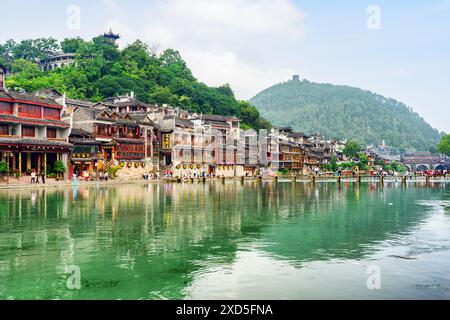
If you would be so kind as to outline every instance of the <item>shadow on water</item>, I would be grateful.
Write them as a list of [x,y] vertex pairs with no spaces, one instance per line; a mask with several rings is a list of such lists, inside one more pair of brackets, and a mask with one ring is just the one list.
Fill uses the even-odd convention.
[[[210,183],[206,184],[189,184],[133,185],[97,188],[83,187],[49,190],[0,191],[0,280],[0,298],[125,299],[183,298],[194,278],[209,266],[232,265],[239,250],[251,250],[254,246],[280,259],[286,259],[295,264],[310,261],[334,259],[359,259],[375,251],[377,243],[408,232],[426,217],[427,211],[415,203],[421,199],[438,199],[444,195],[448,197],[448,188],[380,186],[370,184],[337,186],[333,184],[320,184],[316,185],[283,183],[247,183],[243,186],[238,183]],[[65,268],[68,264],[80,266],[82,278],[82,290],[67,290]]]

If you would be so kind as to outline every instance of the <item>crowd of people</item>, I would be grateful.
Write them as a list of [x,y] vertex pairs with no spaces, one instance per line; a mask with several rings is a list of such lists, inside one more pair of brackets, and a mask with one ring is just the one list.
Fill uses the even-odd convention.
[[163,172],[163,178],[166,179],[176,178],[180,178],[184,180],[195,178],[207,178],[214,177],[214,175],[207,173],[204,171],[203,171],[200,173],[188,171],[183,173],[179,176],[174,177],[174,175],[173,171],[169,170],[167,170]]
[[[203,171],[200,173],[187,171],[178,176],[174,177],[174,174],[172,170],[167,170],[163,172],[163,179],[179,178],[186,180],[194,178],[214,178],[216,175]],[[92,175],[86,170],[81,173],[76,170],[74,172],[74,179],[80,179],[86,181],[108,181],[110,177],[108,172],[99,171],[95,176]],[[407,171],[404,175],[411,177],[440,177],[447,178],[449,171],[447,170],[428,170],[424,171]],[[31,172],[31,184],[46,184],[46,174],[43,167],[38,173],[34,168]],[[388,171],[378,167],[377,169],[368,171],[371,176],[384,176],[399,177],[401,174],[397,171],[392,170]],[[351,170],[343,170],[340,166],[335,173],[336,176],[342,176],[351,175],[356,176],[359,172],[358,168]],[[159,172],[151,173],[153,172],[147,172],[143,175],[143,179],[148,181],[155,180],[159,180],[160,176]],[[309,171],[317,176],[320,175],[320,170],[318,166]]]

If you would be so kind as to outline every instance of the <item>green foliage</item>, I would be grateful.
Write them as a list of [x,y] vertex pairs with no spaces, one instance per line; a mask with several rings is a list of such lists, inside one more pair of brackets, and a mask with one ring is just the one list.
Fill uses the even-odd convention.
[[61,43],[61,49],[66,53],[74,53],[78,51],[78,50],[84,42],[84,40],[79,37],[75,38],[65,38]]
[[399,162],[393,161],[392,163],[385,165],[383,165],[383,170],[388,171],[395,171],[401,173],[406,172],[407,170],[407,169],[404,165],[397,163]]
[[24,59],[16,59],[12,65],[12,72],[16,74],[20,74],[21,78],[19,79],[24,80],[31,80],[42,76],[44,74],[43,73],[37,64],[26,60]]
[[352,170],[353,170],[355,166],[355,163],[353,162],[343,162],[345,163],[341,163],[340,165],[342,169],[347,170],[345,169]]
[[2,174],[2,175],[7,173],[8,169],[8,164],[4,161],[0,161],[0,174]]
[[118,171],[122,169],[123,167],[120,165],[116,165],[118,166],[112,166],[108,168],[107,168],[106,172],[107,170],[109,177],[113,178],[118,176],[117,175]]
[[279,174],[283,175],[287,175],[289,174],[289,170],[287,168],[283,168],[278,171],[279,173]]
[[369,169],[369,165],[368,167],[369,162],[368,158],[365,153],[360,153],[359,155],[359,159],[358,168],[363,171],[368,171]]
[[101,36],[88,41],[78,38],[65,38],[60,45],[63,52],[74,52],[77,64],[59,69],[42,72],[35,63],[34,59],[45,57],[48,53],[52,53],[60,47],[54,39],[24,40],[18,44],[11,40],[0,46],[0,62],[13,69],[14,75],[7,79],[6,85],[11,88],[21,88],[27,91],[34,91],[39,89],[54,88],[61,92],[66,92],[68,97],[76,99],[87,99],[97,102],[111,96],[125,94],[133,91],[139,100],[149,103],[167,104],[193,112],[201,112],[205,114],[234,115],[241,118],[243,127],[258,129],[263,128],[270,129],[272,125],[265,119],[260,117],[259,111],[247,102],[238,101],[228,83],[217,88],[209,87],[195,78],[178,51],[171,49],[167,49],[159,56],[152,54],[146,44],[138,40],[121,50],[110,41]]
[[37,39],[26,39],[18,43],[11,39],[0,45],[0,63],[5,64],[6,67],[10,69],[13,61],[18,59],[22,59],[33,62],[39,59],[44,59],[49,55],[54,53],[59,50],[59,45],[56,39],[52,38],[39,38]]
[[307,133],[315,133],[319,132],[331,138],[350,139],[356,139],[364,145],[378,144],[384,140],[389,145],[395,147],[398,151],[412,149],[427,151],[430,146],[437,144],[440,136],[438,131],[432,128],[429,124],[410,108],[402,103],[371,92],[352,87],[313,83],[306,80],[302,81],[290,81],[276,85],[263,91],[249,101],[257,107],[262,116],[270,120],[273,124],[283,126],[292,126],[295,130]]
[[445,155],[450,156],[450,134],[445,134],[447,135],[443,135],[440,142],[438,146],[438,149],[440,153]]
[[66,167],[64,163],[65,162],[60,161],[56,161],[54,164],[53,169],[52,171],[58,175],[61,175],[65,173],[66,171]]
[[343,151],[343,152],[348,158],[352,159],[356,157],[359,153],[361,149],[358,142],[354,140],[351,140],[347,142]]
[[330,163],[330,168],[329,166],[330,171],[336,172],[338,169],[337,159],[336,155],[332,155]]

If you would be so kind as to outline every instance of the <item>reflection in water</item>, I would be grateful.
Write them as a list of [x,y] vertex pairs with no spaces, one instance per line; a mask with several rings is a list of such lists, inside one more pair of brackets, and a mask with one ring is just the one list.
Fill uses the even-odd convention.
[[[167,184],[129,185],[113,187],[77,187],[52,190],[0,191],[0,298],[73,299],[245,298],[380,297],[449,297],[444,285],[432,293],[412,287],[424,275],[436,270],[434,281],[445,281],[442,259],[450,257],[450,217],[446,213],[450,191],[444,184],[431,186],[419,185],[405,188],[400,185],[387,184],[382,188],[376,184],[344,184],[339,187],[333,184],[249,183],[243,185],[239,183]],[[369,292],[365,286],[365,268],[369,261],[375,261],[387,271],[386,290],[378,293]],[[82,290],[67,290],[65,268],[75,264],[81,268]],[[392,258],[393,253],[408,255],[437,254],[432,265],[422,260],[406,261]],[[400,271],[408,262],[408,273]]]

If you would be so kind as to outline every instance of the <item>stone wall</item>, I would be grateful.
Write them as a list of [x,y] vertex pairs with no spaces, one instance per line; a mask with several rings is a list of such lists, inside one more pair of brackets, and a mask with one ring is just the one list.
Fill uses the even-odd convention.
[[[200,169],[196,164],[192,169],[190,165],[186,164],[186,166],[182,165],[177,166],[172,169],[173,175],[174,178],[187,177],[192,177],[196,176],[197,177],[202,176],[202,173],[208,174],[209,170],[209,165],[200,165]],[[161,175],[164,175],[164,172],[161,172]]]
[[[130,161],[124,161],[125,164],[122,169],[118,170],[117,175],[115,179],[118,180],[141,180],[143,179],[143,175],[147,173],[152,173],[153,177],[154,176],[154,172],[158,172],[158,167],[150,163],[144,161],[145,165],[145,168],[141,166],[142,161],[136,162],[135,160],[134,162]],[[131,163],[131,168],[128,167],[127,163]],[[136,163],[140,164],[139,165],[136,169],[135,164]]]
[[243,165],[231,166],[226,165],[224,166],[218,166],[216,169],[215,174],[216,172],[216,177],[240,177],[245,176],[245,172],[244,167]]

